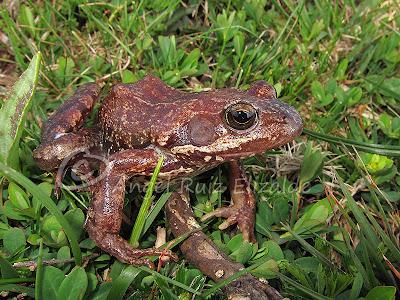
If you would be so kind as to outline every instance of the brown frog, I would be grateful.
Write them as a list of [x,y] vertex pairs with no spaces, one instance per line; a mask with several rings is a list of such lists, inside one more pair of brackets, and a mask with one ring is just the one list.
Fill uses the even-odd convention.
[[[256,202],[239,160],[285,144],[302,132],[302,121],[295,109],[277,100],[274,88],[263,81],[256,82],[246,91],[229,88],[196,93],[188,93],[169,87],[157,77],[149,76],[133,84],[117,84],[113,86],[101,105],[98,115],[98,125],[92,128],[83,127],[85,120],[91,111],[99,95],[100,89],[97,84],[87,84],[80,87],[48,120],[42,129],[42,143],[34,152],[34,157],[41,168],[50,171],[58,168],[63,161],[74,153],[86,151],[94,151],[103,155],[108,161],[107,167],[100,167],[101,180],[90,187],[93,198],[87,215],[86,228],[90,237],[100,248],[124,262],[135,265],[143,264],[153,267],[152,263],[143,256],[160,255],[162,251],[157,249],[135,249],[119,235],[122,220],[125,186],[129,179],[136,176],[150,176],[161,156],[165,156],[158,180],[165,181],[194,176],[227,161],[230,166],[230,191],[232,202],[231,206],[220,208],[203,216],[203,220],[216,216],[227,219],[218,227],[223,229],[236,223],[243,234],[245,240],[255,243],[254,226]],[[167,252],[170,257],[175,258],[174,254]]]

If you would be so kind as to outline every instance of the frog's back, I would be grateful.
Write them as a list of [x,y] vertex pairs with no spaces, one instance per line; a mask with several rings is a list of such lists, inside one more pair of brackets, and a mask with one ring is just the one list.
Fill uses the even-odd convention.
[[146,76],[145,78],[133,84],[117,84],[112,87],[109,93],[103,102],[99,112],[99,120],[101,125],[103,137],[106,146],[118,149],[129,148],[143,148],[151,143],[151,131],[153,123],[152,118],[152,114],[154,114],[154,106],[160,103],[165,103],[186,93],[174,89],[168,86],[158,78],[153,76]]

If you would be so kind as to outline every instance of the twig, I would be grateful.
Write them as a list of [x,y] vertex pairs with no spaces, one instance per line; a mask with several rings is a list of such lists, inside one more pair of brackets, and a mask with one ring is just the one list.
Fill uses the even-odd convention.
[[[28,268],[32,271],[34,271],[35,270],[37,266],[37,262],[35,261],[24,261],[22,262],[17,262],[13,264],[14,269],[15,268]],[[43,265],[58,265],[70,263],[75,261],[74,257],[69,259],[57,259],[43,260]],[[84,261],[83,264],[85,265],[88,261],[99,256],[99,254],[95,253],[84,257]]]

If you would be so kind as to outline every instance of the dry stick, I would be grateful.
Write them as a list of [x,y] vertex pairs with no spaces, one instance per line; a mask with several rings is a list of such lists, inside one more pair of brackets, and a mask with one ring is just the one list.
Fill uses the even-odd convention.
[[[181,245],[181,250],[190,263],[199,269],[216,282],[221,281],[235,274],[239,271],[245,268],[243,264],[234,262],[222,252],[217,247],[203,232],[199,231],[189,236]],[[283,299],[279,292],[272,287],[249,274],[246,274],[231,282],[223,288],[223,292],[227,295],[228,299],[269,300],[278,300]],[[187,195],[182,195],[174,192],[167,203],[166,208],[167,218],[174,236],[180,236],[189,231],[200,227],[194,217]]]
[[[75,261],[74,257],[69,259],[57,259],[43,260],[42,263],[44,265],[57,265],[71,263]],[[26,267],[33,271],[34,270],[35,270],[37,266],[37,262],[35,261],[24,261],[22,262],[17,262],[13,264],[14,269],[15,268],[24,268]],[[94,253],[83,258],[84,262],[84,264],[88,262],[91,259],[96,258],[100,255],[96,253]]]

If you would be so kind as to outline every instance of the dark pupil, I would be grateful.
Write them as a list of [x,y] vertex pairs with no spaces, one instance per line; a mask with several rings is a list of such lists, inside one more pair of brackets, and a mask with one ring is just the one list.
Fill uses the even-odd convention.
[[232,115],[236,122],[240,124],[245,124],[251,120],[254,115],[254,113],[252,112],[241,110],[237,110],[239,111],[232,111]]
[[250,128],[256,121],[257,116],[256,111],[252,105],[243,103],[239,103],[233,105],[227,109],[226,114],[226,121],[230,127],[240,130],[244,130]]

